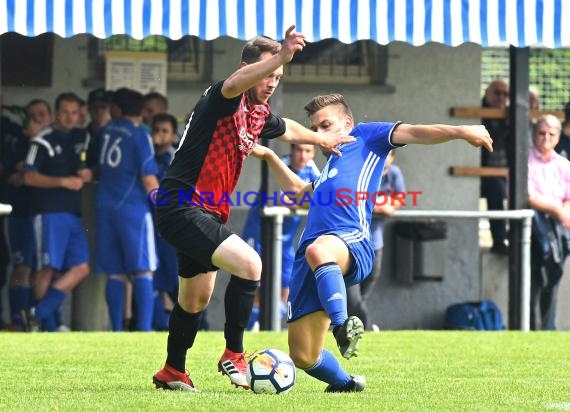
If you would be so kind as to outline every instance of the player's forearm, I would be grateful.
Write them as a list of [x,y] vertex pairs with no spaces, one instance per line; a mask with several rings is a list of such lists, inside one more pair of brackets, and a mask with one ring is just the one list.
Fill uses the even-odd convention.
[[240,68],[224,81],[221,92],[224,97],[231,98],[238,96],[255,85],[275,71],[278,68],[283,65],[281,56],[277,54],[268,59],[246,65]]
[[159,187],[159,183],[157,177],[154,175],[146,175],[142,177],[142,182],[144,187],[147,194]]
[[51,188],[60,188],[64,186],[63,179],[65,178],[45,175],[38,172],[32,171],[26,171],[24,174],[24,182],[26,186],[48,189]]
[[264,158],[268,165],[271,173],[282,190],[287,193],[294,193],[296,197],[303,194],[306,186],[306,182],[304,181],[287,167],[275,153],[271,151]]
[[323,136],[320,134],[308,129],[297,122],[290,119],[284,118],[286,126],[286,130],[284,135],[279,137],[279,140],[284,142],[302,144],[312,144],[317,146],[321,146],[323,142]]
[[419,125],[399,124],[393,132],[392,142],[396,144],[437,144],[446,142],[455,139],[459,139],[463,138],[463,134],[461,126],[437,125]]
[[443,143],[451,140],[458,139],[463,140],[471,145],[475,147],[482,147],[491,152],[493,151],[492,140],[486,128],[481,125],[469,125],[453,126],[437,124],[435,125],[412,125],[400,124],[395,128],[392,138],[392,142],[396,144],[434,144]]

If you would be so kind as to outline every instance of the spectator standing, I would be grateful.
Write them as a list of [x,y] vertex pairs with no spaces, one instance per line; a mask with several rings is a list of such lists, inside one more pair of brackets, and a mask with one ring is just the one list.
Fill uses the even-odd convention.
[[154,116],[160,114],[167,113],[168,109],[168,101],[166,97],[160,93],[156,92],[151,92],[144,95],[143,107],[142,112],[142,119],[143,127],[150,131]]
[[[491,152],[484,150],[481,151],[481,162],[482,166],[494,167],[509,167],[509,162],[507,149],[512,142],[510,128],[507,119],[482,119],[482,123],[487,129],[493,141],[494,150]],[[505,177],[481,177],[481,196],[487,200],[487,206],[488,210],[504,210],[504,203],[506,199],[507,190]],[[505,109],[508,107],[509,89],[508,83],[503,80],[498,79],[491,82],[488,86],[482,101],[483,108],[498,108]],[[494,220],[490,220],[490,225],[493,242],[491,252],[499,254],[507,254],[508,250],[506,220]]]
[[535,330],[539,329],[556,330],[556,309],[559,283],[563,274],[564,262],[570,250],[570,239],[568,231],[570,227],[570,161],[555,152],[554,148],[558,144],[561,128],[560,122],[555,116],[545,115],[538,119],[533,131],[533,147],[529,150],[528,165],[528,184],[529,204],[535,211],[532,230],[531,247],[531,328]]
[[563,125],[562,123],[562,128],[560,137],[560,141],[558,143],[555,148],[556,152],[570,161],[570,102],[565,105],[565,119]]
[[[54,127],[45,129],[33,138],[26,158],[24,180],[26,185],[33,187],[30,213],[37,214],[34,218],[35,236],[37,240],[38,271],[34,274],[34,289],[36,304],[25,313],[25,320],[27,328],[32,331],[38,330],[53,331],[57,328],[56,313],[68,295],[89,273],[87,241],[81,219],[81,190],[85,182],[90,180],[92,176],[89,170],[80,168],[81,152],[85,151],[88,143],[88,136],[84,129],[78,129],[80,100],[74,93],[62,93],[57,97],[55,105],[56,116]],[[58,279],[54,280],[56,272],[63,273]]]

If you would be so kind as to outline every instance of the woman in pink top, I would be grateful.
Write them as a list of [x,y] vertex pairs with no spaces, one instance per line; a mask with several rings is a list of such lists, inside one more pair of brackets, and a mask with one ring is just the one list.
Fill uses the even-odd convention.
[[560,138],[561,126],[560,121],[552,115],[545,115],[538,119],[533,129],[533,147],[529,149],[528,168],[528,184],[529,206],[537,212],[533,218],[531,268],[532,281],[531,302],[531,329],[556,330],[556,305],[559,282],[562,276],[565,259],[569,252],[570,240],[569,234],[570,224],[570,161],[556,153],[554,149]]

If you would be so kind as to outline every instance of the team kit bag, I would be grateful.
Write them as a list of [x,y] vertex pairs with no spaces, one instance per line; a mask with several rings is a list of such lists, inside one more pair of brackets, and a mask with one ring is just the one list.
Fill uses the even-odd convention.
[[449,306],[446,311],[446,326],[448,329],[471,330],[480,330],[497,331],[505,329],[501,312],[495,303],[489,300],[460,303]]

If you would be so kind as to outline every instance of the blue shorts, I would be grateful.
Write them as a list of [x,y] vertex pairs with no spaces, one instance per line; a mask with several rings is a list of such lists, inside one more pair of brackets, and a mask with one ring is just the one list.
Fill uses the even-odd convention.
[[21,216],[9,215],[6,220],[7,245],[8,245],[11,263],[14,268],[23,265],[32,268],[36,268],[36,247],[34,231],[34,221],[33,216]]
[[[324,309],[319,300],[314,274],[306,260],[305,255],[305,248],[317,239],[312,239],[304,242],[299,248],[296,253],[288,301],[288,322],[294,321],[308,314]],[[347,288],[353,285],[361,282],[370,275],[374,260],[374,251],[369,240],[363,240],[358,242],[347,243],[347,246],[353,258],[353,265],[348,274],[344,276],[344,281]],[[329,235],[335,235],[342,239],[343,235],[349,235],[349,232],[335,231],[326,234]]]
[[131,206],[125,206],[120,208],[97,209],[96,214],[97,229],[96,234],[96,272],[110,275],[115,274],[133,274],[139,272],[155,271],[157,266],[154,228],[151,214],[147,208],[135,208]]
[[34,216],[34,231],[36,240],[37,254],[37,265],[38,269],[42,269],[50,267],[60,271],[64,271],[72,267],[88,263],[89,259],[88,250],[88,246],[84,228],[80,217],[74,214],[62,212],[63,213],[47,213]]
[[165,291],[171,294],[178,287],[179,279],[178,275],[179,273],[178,263],[176,249],[164,239],[157,235],[156,238],[156,247],[159,263],[157,268],[153,277],[153,285],[155,290]]

